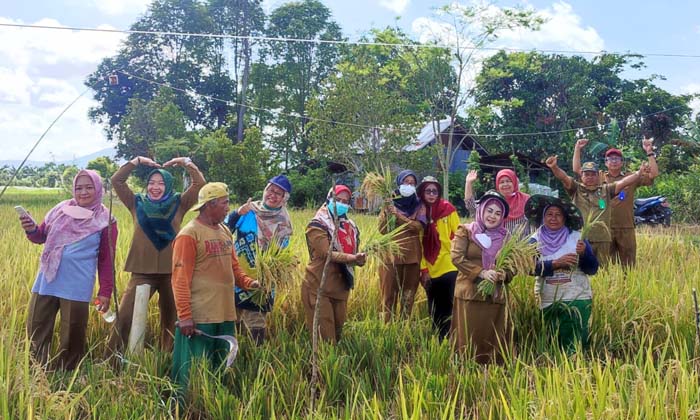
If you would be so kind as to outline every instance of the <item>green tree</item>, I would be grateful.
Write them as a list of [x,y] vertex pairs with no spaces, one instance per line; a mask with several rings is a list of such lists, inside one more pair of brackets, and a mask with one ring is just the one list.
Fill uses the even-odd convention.
[[[486,144],[492,151],[518,151],[540,160],[551,154],[557,154],[565,165],[571,159],[576,127],[595,127],[584,132],[589,139],[642,155],[642,150],[638,142],[642,136],[654,136],[657,146],[662,146],[675,134],[691,110],[687,105],[689,97],[672,95],[653,85],[654,78],[629,81],[622,78],[622,72],[644,66],[638,56],[605,54],[589,60],[579,56],[546,55],[535,52],[525,53],[513,53],[499,52],[488,59],[478,77],[474,92],[475,105],[470,110],[470,124],[479,133],[496,135],[507,133],[516,135],[488,137]],[[596,159],[606,146],[589,149],[590,158]]]
[[250,82],[250,74],[253,57],[255,42],[247,37],[263,35],[264,31],[265,17],[261,0],[211,0],[208,9],[216,28],[216,32],[234,36],[227,39],[219,39],[215,41],[222,57],[226,54],[232,57],[232,62],[228,62],[229,75],[231,75],[237,87],[236,106],[236,142],[242,141],[244,128],[244,118],[248,96],[248,90]]
[[79,172],[79,168],[73,165],[65,167],[63,171],[61,177],[61,184],[63,188],[68,194],[73,195],[73,181],[75,177]]
[[119,167],[113,160],[105,156],[101,156],[103,157],[98,157],[90,161],[87,165],[87,169],[91,169],[96,171],[100,174],[103,179],[108,179],[116,172]]
[[[106,58],[101,62],[96,71],[87,78],[86,85],[95,87],[94,99],[100,104],[89,111],[90,118],[103,125],[108,136],[112,138],[118,133],[121,120],[126,114],[133,99],[148,101],[157,95],[159,86],[135,77],[127,77],[123,72],[162,83],[170,83],[175,86],[202,94],[215,96],[227,100],[235,100],[235,86],[225,70],[225,61],[214,40],[206,37],[142,34],[130,34],[122,45],[117,55]],[[212,33],[215,28],[204,4],[195,0],[154,0],[140,19],[131,26],[131,30],[194,33]],[[194,95],[179,94],[174,97],[174,102],[187,118],[188,124],[214,128],[223,125],[230,110],[225,103]],[[113,86],[102,80],[116,71],[120,82]]]
[[435,17],[447,26],[449,34],[447,41],[439,39],[444,34],[440,34],[432,42],[448,43],[452,44],[452,60],[455,76],[449,84],[443,85],[444,77],[431,77],[430,74],[441,75],[433,67],[434,60],[428,60],[423,67],[423,72],[426,76],[425,89],[436,93],[428,98],[426,104],[434,130],[435,138],[440,138],[439,121],[449,116],[450,124],[445,147],[436,147],[438,165],[442,173],[445,195],[449,196],[449,168],[453,161],[456,153],[460,148],[460,140],[453,135],[459,118],[472,95],[468,82],[471,69],[481,64],[482,56],[476,53],[483,47],[493,43],[504,30],[525,29],[536,30],[543,21],[540,17],[536,16],[531,9],[506,7],[500,8],[486,2],[466,6],[454,2],[437,10]]
[[269,163],[270,157],[269,151],[263,147],[261,132],[258,128],[250,128],[246,130],[243,142],[232,145],[231,140],[226,133],[227,129],[223,128],[210,133],[203,138],[203,150],[209,169],[206,175],[207,179],[226,183],[229,187],[234,199],[242,202],[251,197],[259,198],[268,178],[270,167]]
[[[309,147],[307,109],[310,99],[315,95],[320,84],[329,74],[333,73],[340,52],[336,45],[326,43],[269,41],[260,52],[261,61],[253,67],[252,79],[256,97],[255,104],[262,108],[280,110],[274,113],[257,112],[260,127],[272,123],[276,133],[270,140],[273,149],[286,169],[306,159]],[[304,0],[302,1],[285,3],[271,12],[266,30],[267,36],[287,38],[317,40],[341,40],[341,29],[331,18],[330,10],[318,0]]]

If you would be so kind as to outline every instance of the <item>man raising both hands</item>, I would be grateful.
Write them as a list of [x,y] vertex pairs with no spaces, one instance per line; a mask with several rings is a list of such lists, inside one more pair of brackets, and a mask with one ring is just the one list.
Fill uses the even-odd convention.
[[[634,228],[634,201],[636,189],[640,186],[652,185],[654,179],[659,173],[652,139],[644,138],[642,142],[642,146],[649,160],[644,165],[648,165],[648,171],[643,171],[639,179],[619,192],[611,202],[611,221],[610,225],[611,235],[610,256],[613,261],[619,260],[625,269],[635,265],[636,255],[636,238]],[[610,148],[605,154],[605,164],[608,170],[598,172],[602,182],[609,183],[622,180],[628,174],[623,171],[624,161],[621,151],[615,148]],[[573,156],[572,166],[574,173],[580,173],[581,167],[581,151],[589,143],[588,139],[579,139],[576,143]]]
[[603,265],[607,263],[611,241],[611,236],[609,232],[611,215],[610,204],[614,197],[620,193],[624,188],[639,181],[642,172],[648,170],[643,168],[619,181],[615,181],[611,183],[601,183],[597,164],[593,162],[585,162],[581,168],[581,182],[577,182],[558,167],[557,156],[550,156],[545,163],[552,171],[555,177],[561,181],[572,201],[581,211],[586,221],[595,220],[604,222],[608,229],[598,225],[592,229],[587,237],[599,262]]

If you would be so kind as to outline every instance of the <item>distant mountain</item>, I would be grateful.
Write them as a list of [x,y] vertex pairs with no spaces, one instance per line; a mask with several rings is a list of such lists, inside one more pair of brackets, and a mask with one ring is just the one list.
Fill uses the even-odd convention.
[[[98,157],[106,156],[114,160],[117,151],[113,148],[106,148],[90,154],[66,160],[58,161],[54,162],[58,165],[62,164],[65,165],[74,165],[80,168],[85,168],[89,161],[93,160]],[[0,166],[7,165],[13,167],[17,167],[21,162],[21,160],[0,160]],[[40,167],[44,165],[50,161],[38,161],[30,160],[25,163],[25,166]]]

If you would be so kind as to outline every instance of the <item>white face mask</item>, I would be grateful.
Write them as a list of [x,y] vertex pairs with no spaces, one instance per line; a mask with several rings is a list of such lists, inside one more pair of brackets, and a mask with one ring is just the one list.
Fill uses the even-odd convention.
[[399,193],[404,197],[410,197],[410,196],[415,194],[416,192],[416,187],[412,185],[407,184],[403,184],[399,186]]

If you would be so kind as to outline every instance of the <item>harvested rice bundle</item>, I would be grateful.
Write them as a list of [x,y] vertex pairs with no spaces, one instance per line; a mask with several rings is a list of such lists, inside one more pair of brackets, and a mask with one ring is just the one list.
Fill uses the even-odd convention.
[[[539,254],[536,243],[530,243],[530,237],[522,238],[521,232],[516,230],[505,243],[497,255],[494,269],[498,271],[509,271],[513,276],[522,275],[530,275],[535,269],[536,258]],[[487,296],[493,295],[495,288],[495,284],[490,281],[481,281],[477,287],[478,291]]]
[[299,260],[290,247],[283,248],[277,241],[273,240],[266,249],[262,250],[258,249],[255,258],[255,279],[260,283],[260,288],[252,291],[250,299],[254,303],[259,306],[263,306],[266,302],[270,294],[279,284],[284,279],[289,277],[289,273],[294,272],[299,262]]
[[375,260],[377,264],[384,266],[388,262],[392,262],[396,256],[400,255],[405,249],[400,240],[397,239],[400,233],[401,233],[406,229],[408,225],[401,225],[386,233],[387,234],[382,234],[377,231],[371,233],[362,251],[366,253],[368,258]]

